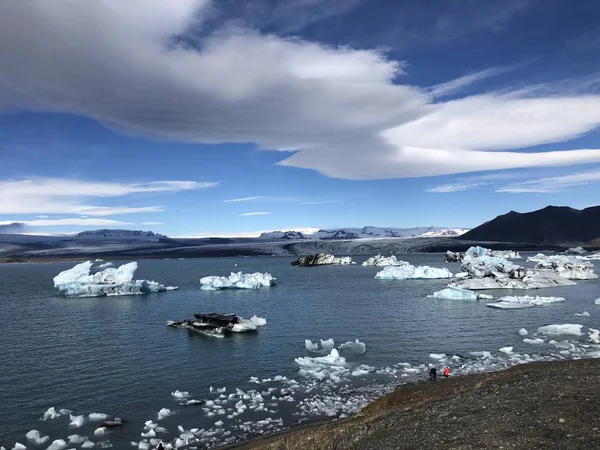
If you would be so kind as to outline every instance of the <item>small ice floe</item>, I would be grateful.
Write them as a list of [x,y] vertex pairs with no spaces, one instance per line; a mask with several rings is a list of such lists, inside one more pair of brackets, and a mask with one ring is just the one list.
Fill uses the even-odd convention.
[[201,289],[204,290],[240,289],[258,289],[262,287],[270,287],[276,284],[276,279],[271,274],[258,272],[249,274],[245,274],[241,272],[236,273],[232,272],[228,277],[220,276],[208,276],[200,279]]
[[381,255],[376,255],[371,257],[361,264],[364,266],[376,266],[380,267],[391,266],[397,266],[405,264],[409,264],[404,261],[398,261],[394,255],[388,256],[390,257],[385,257]]
[[163,408],[158,412],[157,416],[157,420],[159,421],[174,414],[174,411],[171,410],[167,408]]
[[512,354],[513,352],[514,347],[510,346],[505,347],[501,348],[500,347],[499,351],[508,355]]
[[181,399],[189,397],[190,393],[186,391],[182,391],[176,390],[170,394],[176,399]]
[[385,268],[376,274],[375,279],[394,280],[419,279],[443,279],[452,278],[453,274],[446,268],[435,268],[427,266],[422,266],[416,267],[408,263],[402,264],[404,265],[383,267]]
[[478,296],[475,292],[465,289],[453,287],[448,287],[440,291],[435,292],[431,295],[427,296],[431,298],[454,300],[477,300]]
[[333,348],[329,354],[330,355],[319,357],[301,357],[295,358],[295,361],[299,366],[312,368],[325,365],[326,366],[346,366],[346,359],[343,357],[341,357],[337,349]]
[[536,345],[545,343],[544,339],[538,338],[528,339],[530,338],[527,338],[523,339],[523,341],[524,343]]
[[46,450],[62,450],[66,448],[68,444],[62,439],[56,439],[58,440],[54,440],[52,443]]
[[589,340],[595,344],[600,344],[600,330],[589,328],[589,330],[588,337],[589,335]]
[[342,353],[348,355],[361,355],[366,353],[366,345],[362,342],[357,339],[354,342],[350,341],[344,343],[338,346],[338,350]]
[[486,306],[501,309],[513,309],[530,308],[536,306],[544,306],[552,303],[563,302],[566,300],[561,297],[517,296],[506,296],[498,299],[498,302],[492,303],[487,303]]
[[135,295],[177,289],[176,287],[167,287],[154,281],[142,280],[133,280],[134,274],[138,267],[136,262],[125,264],[117,268],[110,267],[93,273],[93,262],[88,261],[78,264],[70,269],[61,272],[53,279],[54,285],[62,293],[68,296],[85,297]]
[[267,324],[266,319],[259,317],[255,315],[248,319],[233,314],[215,313],[209,314],[194,314],[195,320],[171,321],[166,322],[168,326],[180,328],[184,328],[206,335],[220,338],[224,337],[226,332],[242,332],[255,331]]
[[[18,442],[17,441],[12,449],[13,450],[26,450],[27,447],[24,445]],[[4,448],[3,446],[2,448]]]
[[30,430],[25,436],[29,442],[36,443],[34,444],[40,445],[45,443],[49,440],[49,436],[41,436],[39,431],[35,429]]
[[447,355],[445,354],[440,354],[432,353],[428,356],[432,359],[436,360],[440,360],[446,358]]
[[321,353],[325,354],[331,352],[335,345],[334,339],[329,339],[325,340],[321,339],[320,344],[316,342],[314,344],[311,340],[305,339],[305,347],[308,351],[316,353]]
[[528,331],[524,328],[521,328],[518,332],[519,336],[526,336],[528,335]]
[[81,444],[87,440],[87,438],[88,437],[75,434],[74,435],[70,435],[67,437],[69,445],[70,444],[75,444],[73,445],[80,444]]
[[597,299],[596,299],[594,303],[596,304],[594,305],[600,305],[600,298],[599,298]]
[[559,336],[564,335],[577,336],[581,336],[583,335],[582,331],[583,325],[579,324],[554,324],[540,327],[537,330],[538,333],[546,335],[554,335]]
[[101,421],[106,420],[110,417],[106,414],[102,413],[91,413],[88,415],[88,419],[91,421]]
[[81,446],[81,448],[93,448],[95,445],[95,443],[89,440],[86,440]]
[[69,426],[78,428],[82,426],[83,425],[85,420],[83,415],[79,415],[77,416],[70,414],[70,421]]
[[50,407],[44,414],[41,420],[44,421],[55,419],[61,416],[61,413],[57,412],[54,407]]
[[103,436],[106,434],[106,430],[108,430],[104,427],[100,427],[94,430],[94,435],[97,436]]
[[577,316],[588,317],[590,316],[590,313],[586,311],[585,311],[581,313],[576,313],[573,315]]
[[291,265],[295,266],[308,267],[324,265],[352,265],[352,258],[348,256],[337,257],[331,254],[321,253],[317,253],[315,254],[311,254],[305,257],[301,257],[291,263]]

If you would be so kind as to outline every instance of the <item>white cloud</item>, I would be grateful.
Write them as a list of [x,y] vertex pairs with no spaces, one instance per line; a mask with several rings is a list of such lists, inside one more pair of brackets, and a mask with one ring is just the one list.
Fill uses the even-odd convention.
[[[206,238],[210,237],[231,238],[235,237],[246,238],[259,237],[262,233],[275,231],[277,230],[267,229],[269,230],[253,231],[235,231],[225,232],[221,231],[217,232],[202,232],[198,234],[171,236],[175,238]],[[304,234],[315,234],[320,228],[312,227],[284,227],[279,230],[291,230],[300,232]]]
[[[61,219],[42,219],[19,221],[18,222],[26,226],[36,227],[71,226],[79,226],[83,227],[94,226],[110,226],[133,225],[133,222],[126,222],[108,219],[86,218],[65,218]],[[0,221],[0,225],[8,225],[16,221]]]
[[498,188],[495,192],[508,193],[555,193],[566,189],[570,187],[592,184],[600,182],[600,171],[591,171],[560,176],[543,178],[521,182]]
[[440,185],[426,190],[426,192],[437,193],[446,193],[464,191],[476,189],[485,185],[487,183],[475,182],[455,182],[457,183],[452,183]]
[[[25,0],[3,3],[0,26],[0,106],[15,106],[85,115],[99,120],[111,127],[150,136],[189,142],[252,142],[265,149],[298,149],[281,165],[313,169],[333,178],[368,179],[424,176],[527,167],[566,165],[600,161],[600,149],[529,153],[514,150],[545,143],[567,141],[600,125],[600,96],[539,97],[491,94],[432,104],[427,91],[397,83],[404,63],[389,59],[380,51],[333,47],[230,27],[211,34],[198,45],[179,45],[189,27],[201,27],[208,0],[161,0],[52,2],[40,0]],[[450,92],[493,73],[494,68],[437,86],[438,93]],[[144,185],[148,189],[164,187]]]
[[329,204],[338,203],[338,201],[336,200],[325,200],[321,201],[314,201],[304,202],[300,202],[299,205],[316,205]]
[[477,82],[512,70],[510,67],[498,67],[494,68],[490,68],[468,74],[450,81],[438,84],[427,88],[427,91],[434,97],[442,97],[448,95],[454,94],[460,91],[464,88]]
[[261,199],[264,197],[262,196],[251,196],[253,197],[236,198],[232,199],[224,200],[225,203],[234,202],[244,202],[256,200]]
[[[0,181],[0,214],[76,214],[88,216],[104,216],[164,211],[164,206],[145,206],[141,207],[119,206],[100,206],[83,203],[90,198],[98,198],[121,197],[139,193],[153,194],[166,193],[196,189],[201,189],[216,186],[217,183],[186,181],[160,181],[138,184],[125,184],[113,182],[98,182],[75,180],[47,178],[43,179],[13,180]],[[41,220],[48,216],[38,216]]]
[[243,213],[239,215],[243,217],[248,216],[254,216],[265,215],[269,215],[272,213],[268,212],[249,212],[247,213]]
[[163,225],[163,222],[155,222],[149,221],[151,222],[142,222],[141,225],[150,226],[158,226]]

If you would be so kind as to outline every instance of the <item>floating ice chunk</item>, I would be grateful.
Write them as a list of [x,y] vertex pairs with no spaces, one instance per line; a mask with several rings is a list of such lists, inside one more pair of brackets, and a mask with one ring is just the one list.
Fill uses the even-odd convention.
[[596,329],[589,328],[589,333],[588,333],[590,341],[596,344],[600,344],[600,330]]
[[183,399],[189,397],[189,392],[176,390],[170,394],[176,399]]
[[582,336],[583,334],[581,330],[584,325],[578,324],[554,324],[540,327],[537,330],[538,333],[548,335],[555,335],[559,336],[564,335],[578,336]]
[[153,292],[167,291],[167,287],[154,281],[142,280],[133,280],[134,274],[138,267],[136,262],[125,264],[117,268],[108,268],[91,274],[93,263],[89,261],[78,264],[72,268],[61,272],[53,279],[54,285],[61,292],[69,296],[85,297],[131,295],[145,294]]
[[526,338],[522,340],[524,341],[522,342],[529,344],[534,344],[534,345],[538,344],[542,344],[545,342],[544,339],[538,338],[528,339],[530,338]]
[[26,450],[27,447],[24,445],[18,442],[17,441],[12,449],[13,450]]
[[141,437],[148,438],[152,438],[156,437],[156,431],[155,433],[154,429],[150,429],[149,431],[141,433]]
[[148,442],[142,441],[136,446],[138,446],[138,450],[148,450],[150,449],[150,445]]
[[95,445],[95,443],[91,441],[87,440],[82,444],[81,448],[93,448]]
[[453,277],[452,273],[447,268],[435,268],[427,266],[422,266],[416,267],[408,264],[397,266],[392,266],[384,267],[384,269],[376,274],[375,278],[378,279],[396,280],[415,279],[444,279]]
[[597,299],[596,299],[594,303],[596,304],[594,305],[600,305],[600,298],[599,298]]
[[99,427],[94,431],[94,435],[97,436],[102,436],[106,434],[106,427]]
[[444,354],[438,354],[432,353],[428,356],[432,359],[436,360],[440,360],[446,357],[448,355]]
[[325,354],[330,353],[333,348],[334,348],[335,344],[334,340],[330,338],[326,340],[320,339],[320,347],[318,343],[314,343],[309,340],[305,340],[305,348],[310,351],[316,353],[320,353]]
[[346,366],[346,359],[340,356],[338,351],[335,348],[330,351],[329,355],[321,357],[301,357],[295,358],[295,361],[299,366],[304,367],[312,368],[320,366]]
[[404,261],[398,261],[394,255],[389,257],[385,257],[381,255],[377,255],[372,257],[371,257],[361,264],[364,266],[398,266],[403,265],[408,263]]
[[49,439],[49,436],[41,436],[38,430],[34,429],[26,433],[26,437],[29,441],[39,445],[46,443]]
[[319,347],[318,343],[312,343],[310,340],[306,339],[305,342],[305,347],[307,350],[312,352],[319,351]]
[[291,265],[296,266],[300,266],[304,267],[326,265],[348,265],[353,264],[351,257],[347,256],[337,257],[331,254],[321,253],[315,253],[317,254],[312,254],[305,257],[301,257],[291,263]]
[[590,313],[586,311],[585,311],[581,313],[576,313],[573,315],[577,316],[588,317],[590,316]]
[[47,421],[49,419],[55,419],[61,416],[61,414],[60,413],[56,411],[54,407],[50,407],[44,414],[41,420],[43,421]]
[[578,257],[558,255],[547,256],[541,255],[537,255],[538,261],[536,268],[541,269],[550,269],[555,271],[560,276],[568,279],[577,280],[588,280],[598,278],[598,275],[593,272],[593,264]]
[[508,355],[512,354],[513,352],[514,347],[510,346],[506,347],[504,347],[499,349],[499,351]]
[[61,450],[67,447],[68,444],[62,439],[56,439],[58,440],[54,440],[52,443],[46,450]]
[[501,297],[497,303],[488,303],[486,306],[503,309],[510,309],[527,308],[537,306],[541,306],[553,303],[562,302],[566,300],[561,297],[517,296],[504,296],[506,297]]
[[89,420],[92,421],[100,421],[107,420],[109,416],[107,414],[99,413],[90,413],[88,416]]
[[259,273],[243,274],[241,271],[236,273],[232,272],[229,277],[211,276],[204,277],[200,279],[201,289],[206,290],[237,289],[257,289],[261,287],[269,287],[276,284],[276,280],[270,273]]
[[528,335],[528,331],[525,328],[521,328],[518,332],[519,336],[524,336]]
[[361,343],[357,338],[354,342],[350,341],[344,343],[339,346],[338,350],[343,353],[360,355],[366,353],[366,346],[362,341]]
[[163,408],[158,412],[157,417],[158,417],[157,420],[159,421],[174,414],[175,413],[171,410],[167,408]]
[[96,267],[99,269],[105,269],[111,267],[113,267],[114,264],[112,262],[109,262],[102,264]]
[[473,352],[470,352],[470,355],[484,359],[491,359],[492,357],[491,353],[488,351],[477,351]]
[[439,299],[460,300],[477,300],[477,294],[469,290],[453,287],[449,287],[439,291],[433,293],[430,297]]
[[220,420],[216,422],[215,421],[215,426],[220,427],[222,427],[224,424],[224,422]]
[[493,299],[495,298],[491,295],[485,294],[477,294],[477,298],[482,300],[484,299],[486,300]]
[[87,439],[87,437],[74,434],[75,435],[70,435],[68,436],[68,440],[69,444],[80,444],[86,441]]
[[81,427],[84,423],[84,417],[83,415],[75,416],[71,414],[70,415],[70,422],[69,426],[77,427]]
[[263,327],[267,325],[267,323],[266,319],[254,315],[249,319],[258,327]]
[[158,427],[158,424],[154,422],[151,420],[147,420],[144,425],[145,425],[145,428],[149,430],[150,429],[154,429]]

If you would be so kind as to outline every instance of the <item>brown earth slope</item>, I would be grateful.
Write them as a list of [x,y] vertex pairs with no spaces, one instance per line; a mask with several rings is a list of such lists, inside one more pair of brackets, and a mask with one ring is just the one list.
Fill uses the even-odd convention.
[[330,449],[382,450],[395,449],[593,449],[600,448],[600,360],[580,360],[576,361],[544,362],[522,365],[500,372],[473,375],[404,386],[374,402],[360,413],[346,420],[306,427],[235,447],[239,449],[289,450]]

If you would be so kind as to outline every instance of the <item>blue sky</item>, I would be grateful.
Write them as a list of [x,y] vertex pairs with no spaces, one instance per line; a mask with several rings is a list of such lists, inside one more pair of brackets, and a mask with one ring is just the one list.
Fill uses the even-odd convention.
[[599,5],[594,1],[524,0],[477,2],[471,0],[410,2],[346,0],[237,1],[179,0],[81,2],[75,7],[57,2],[22,1],[6,5],[0,17],[0,218],[0,228],[15,222],[25,224],[9,229],[37,233],[63,233],[98,228],[148,229],[173,236],[250,235],[266,230],[373,225],[399,227],[430,226],[472,227],[510,210],[527,211],[553,204],[579,208],[595,205],[600,184],[600,46]]

